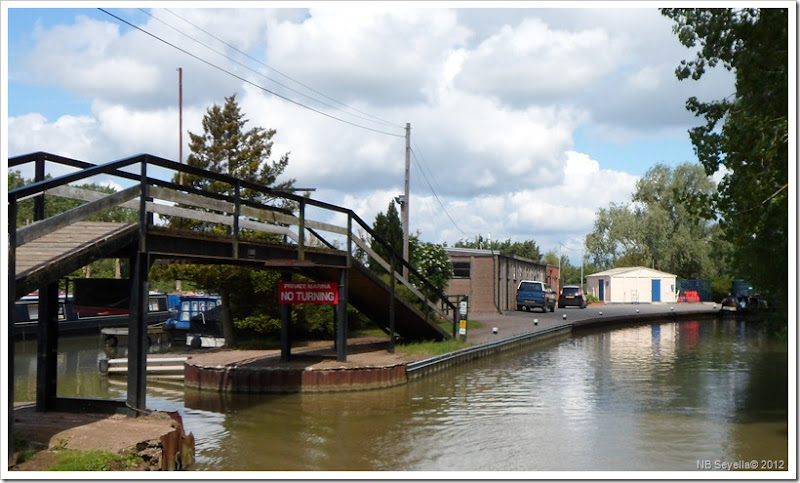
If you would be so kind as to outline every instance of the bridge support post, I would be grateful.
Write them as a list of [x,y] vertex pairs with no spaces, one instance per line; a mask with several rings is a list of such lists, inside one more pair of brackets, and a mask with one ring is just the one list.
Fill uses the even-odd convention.
[[[291,304],[280,304],[281,328],[281,361],[289,361],[291,358]],[[281,272],[281,281],[287,282],[291,281],[292,277],[291,273],[287,272]]]
[[[36,410],[42,412],[55,410],[57,395],[58,322],[58,282],[54,282],[39,288],[38,313],[37,371]],[[14,343],[13,339],[10,343]]]
[[347,285],[348,281],[348,269],[341,269],[339,273],[338,298],[336,324],[337,324],[336,335],[336,343],[337,361],[344,362],[347,360],[347,311],[348,299],[347,297],[348,289]]
[[146,411],[147,330],[148,286],[148,276],[149,266],[147,252],[138,252],[132,257],[131,264],[131,291],[128,345],[127,405],[131,412],[128,416],[135,416],[141,411]]

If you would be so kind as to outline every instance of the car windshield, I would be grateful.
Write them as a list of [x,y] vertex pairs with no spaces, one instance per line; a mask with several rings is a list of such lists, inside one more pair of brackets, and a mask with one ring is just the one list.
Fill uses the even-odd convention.
[[577,287],[564,287],[562,291],[562,295],[575,296],[580,295],[580,289]]
[[519,288],[520,291],[542,291],[542,288],[540,283],[521,283],[520,287]]

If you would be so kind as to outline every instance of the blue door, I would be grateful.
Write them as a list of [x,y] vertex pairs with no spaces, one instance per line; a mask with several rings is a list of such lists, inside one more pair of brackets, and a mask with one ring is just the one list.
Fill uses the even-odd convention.
[[661,301],[660,296],[660,284],[661,280],[659,279],[652,279],[652,296],[651,300],[654,302],[659,302]]
[[599,287],[598,285],[599,291],[599,299],[600,301],[604,301],[605,300],[604,295],[604,281],[605,280],[601,279],[598,281]]

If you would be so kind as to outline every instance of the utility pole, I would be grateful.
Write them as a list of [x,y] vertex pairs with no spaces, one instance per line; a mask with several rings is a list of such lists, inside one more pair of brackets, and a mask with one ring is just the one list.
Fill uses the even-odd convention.
[[559,250],[558,271],[558,289],[560,293],[561,285],[561,266],[562,250],[562,246],[563,246],[559,241]]
[[[179,79],[179,163],[183,165],[182,146],[182,67],[177,68]],[[183,179],[184,175],[183,171],[179,171],[179,184],[183,186]]]
[[[183,165],[182,146],[182,67],[177,68],[179,81],[178,84],[179,90],[178,94],[179,100],[179,163]],[[178,293],[182,293],[182,280],[176,280],[176,290]],[[183,186],[184,176],[183,171],[179,171],[179,185]]]
[[[403,236],[403,257],[407,262],[409,259],[409,210],[410,200],[409,196],[410,176],[410,123],[406,123],[406,138],[405,161],[404,201],[401,205],[402,214]],[[403,271],[403,275],[404,279],[409,280],[409,274],[408,269],[404,264]]]

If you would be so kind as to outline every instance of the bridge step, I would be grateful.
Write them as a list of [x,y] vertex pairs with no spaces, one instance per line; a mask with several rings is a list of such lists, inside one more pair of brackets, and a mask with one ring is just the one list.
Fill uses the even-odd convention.
[[[188,357],[147,357],[147,377],[162,379],[183,379],[184,373],[184,364]],[[123,376],[128,374],[128,358],[116,358],[114,359],[100,359],[98,362],[98,369],[101,374],[109,376]]]

